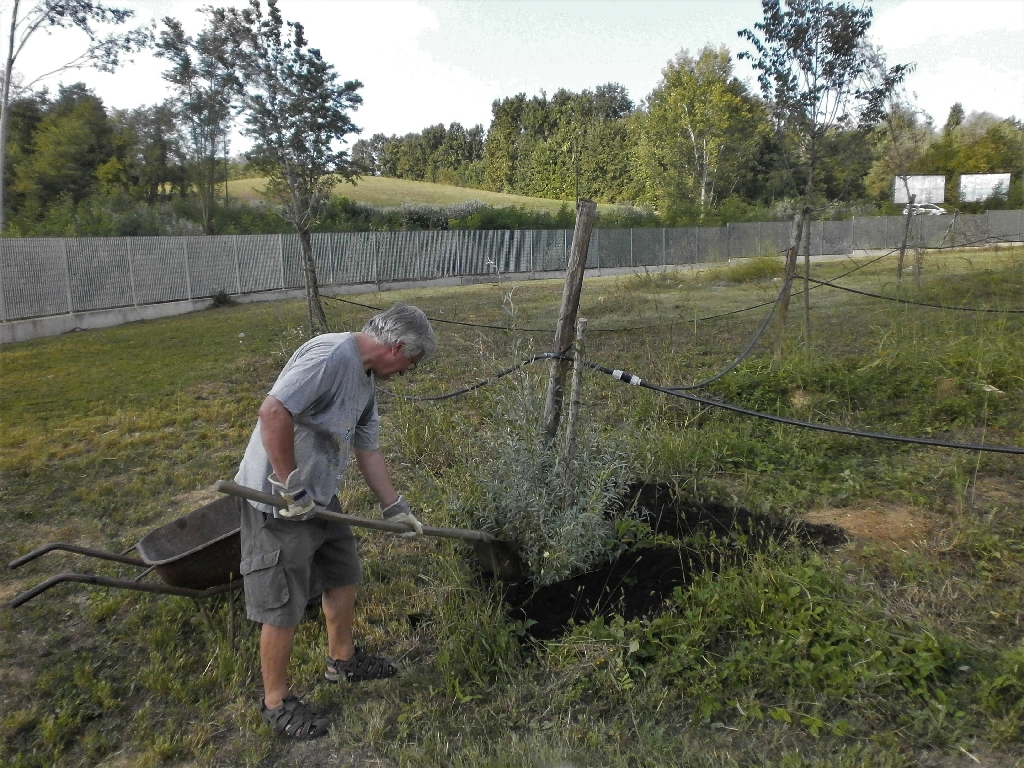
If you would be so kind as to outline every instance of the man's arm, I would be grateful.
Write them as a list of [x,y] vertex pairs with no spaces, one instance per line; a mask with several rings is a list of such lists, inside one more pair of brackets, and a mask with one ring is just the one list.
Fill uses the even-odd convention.
[[395,490],[390,479],[387,465],[380,449],[368,450],[355,448],[354,452],[358,467],[365,481],[380,503],[381,508],[386,508],[398,500],[399,495]]
[[278,399],[268,395],[259,409],[259,420],[263,445],[275,476],[283,484],[296,467],[294,453],[294,422],[291,414]]

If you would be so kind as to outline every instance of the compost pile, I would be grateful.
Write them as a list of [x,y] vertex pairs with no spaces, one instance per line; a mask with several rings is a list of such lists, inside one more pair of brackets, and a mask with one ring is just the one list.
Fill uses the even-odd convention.
[[[696,574],[721,567],[721,556],[682,546],[642,546],[625,552],[603,568],[539,588],[526,581],[507,584],[504,594],[510,620],[525,622],[527,635],[537,640],[553,639],[565,633],[571,623],[584,623],[598,616],[620,615],[628,620],[651,615],[659,609],[677,586],[686,586]],[[681,540],[702,531],[727,542],[738,542],[740,537],[745,537],[745,552],[758,551],[773,541],[782,541],[794,538],[806,546],[835,547],[847,541],[846,533],[837,526],[785,521],[718,504],[677,501],[666,484],[641,484],[631,487],[624,499],[625,504],[636,504],[650,512],[647,521],[655,532]]]

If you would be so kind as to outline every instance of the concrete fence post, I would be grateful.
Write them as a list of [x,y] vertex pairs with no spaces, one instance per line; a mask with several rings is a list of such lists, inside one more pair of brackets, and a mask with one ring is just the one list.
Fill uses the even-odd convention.
[[666,228],[662,226],[662,265],[663,267],[667,266],[667,253],[666,232]]
[[634,266],[633,236],[633,228],[631,227],[629,231],[630,241],[629,240],[630,254],[630,267]]
[[127,243],[127,249],[128,273],[130,285],[131,297],[133,306],[138,306],[136,284],[133,261],[134,239],[129,239]]
[[281,288],[282,290],[286,288],[286,274],[284,260],[283,234],[278,234],[278,250],[280,270]]
[[65,277],[65,283],[68,306],[68,314],[74,314],[74,307],[71,283],[70,262],[69,254],[68,250],[67,239],[61,237],[61,243],[63,254],[63,258]]
[[236,293],[241,294],[242,292],[240,270],[239,258],[237,246],[238,235],[233,236],[231,236],[232,250],[235,268],[236,282]]
[[186,281],[186,292],[188,300],[192,300],[193,296],[192,285],[190,270],[189,258],[187,246],[187,238],[181,237],[181,243],[182,253],[183,257]]

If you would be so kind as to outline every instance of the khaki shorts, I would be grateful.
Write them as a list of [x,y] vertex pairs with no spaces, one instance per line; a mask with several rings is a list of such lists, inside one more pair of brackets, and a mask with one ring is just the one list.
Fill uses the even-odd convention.
[[[295,626],[300,622],[307,604],[325,591],[338,587],[356,585],[361,581],[362,572],[353,531],[347,524],[317,519],[298,521],[275,519],[242,501],[241,508],[241,547],[242,555],[240,571],[243,576],[247,617],[253,621],[280,627]],[[341,512],[339,500],[334,496],[327,508],[332,511]]]

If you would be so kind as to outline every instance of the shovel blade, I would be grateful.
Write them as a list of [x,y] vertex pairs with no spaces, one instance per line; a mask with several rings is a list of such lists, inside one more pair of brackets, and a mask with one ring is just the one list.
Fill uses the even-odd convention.
[[509,542],[494,539],[489,541],[475,540],[471,542],[478,560],[484,573],[504,581],[512,581],[520,579],[525,575],[521,561],[514,547]]

